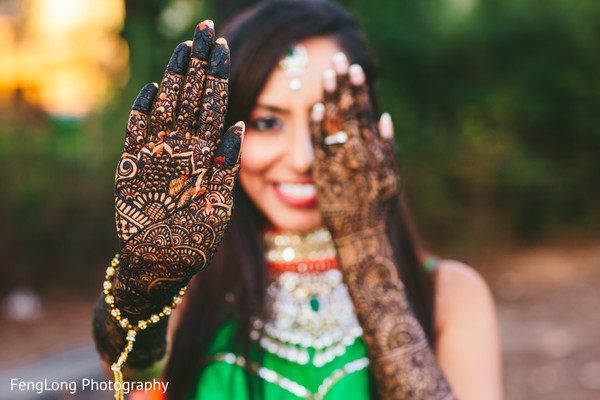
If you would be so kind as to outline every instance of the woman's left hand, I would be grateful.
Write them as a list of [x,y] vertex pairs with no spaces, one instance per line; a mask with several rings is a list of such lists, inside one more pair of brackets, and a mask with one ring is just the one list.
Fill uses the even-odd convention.
[[374,230],[381,231],[385,226],[390,208],[399,191],[400,184],[394,152],[392,136],[393,130],[389,114],[384,114],[377,126],[363,70],[359,65],[348,66],[348,61],[343,53],[339,53],[334,56],[334,69],[327,70],[324,75],[325,94],[323,104],[319,103],[313,109],[311,121],[311,134],[315,156],[313,174],[318,196],[319,205],[325,224],[330,230],[336,240],[348,238],[352,235],[365,234]]
[[360,323],[380,397],[387,399],[428,399],[451,400],[455,399],[430,347],[425,333],[410,307],[404,284],[401,280],[386,232],[386,224],[391,207],[398,194],[400,185],[393,149],[391,120],[385,114],[377,127],[363,71],[358,65],[349,67],[344,54],[335,54],[334,61],[335,70],[325,72],[325,100],[322,106],[317,105],[313,110],[311,133],[315,156],[313,173],[320,208],[325,225],[330,229],[339,255],[340,266]]

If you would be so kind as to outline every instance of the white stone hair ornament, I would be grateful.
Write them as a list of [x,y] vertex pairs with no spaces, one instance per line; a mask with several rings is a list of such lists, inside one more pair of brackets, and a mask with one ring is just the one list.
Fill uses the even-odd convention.
[[298,91],[303,87],[300,78],[305,72],[308,61],[307,52],[304,46],[300,44],[296,44],[291,47],[280,61],[279,66],[290,80],[289,87],[292,91]]

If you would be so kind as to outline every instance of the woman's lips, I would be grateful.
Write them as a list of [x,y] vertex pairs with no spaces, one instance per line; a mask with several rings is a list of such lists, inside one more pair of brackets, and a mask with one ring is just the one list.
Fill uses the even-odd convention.
[[273,183],[273,187],[278,197],[285,203],[291,206],[298,207],[310,207],[315,206],[317,202],[316,189],[312,182],[293,182],[281,182],[279,183]]

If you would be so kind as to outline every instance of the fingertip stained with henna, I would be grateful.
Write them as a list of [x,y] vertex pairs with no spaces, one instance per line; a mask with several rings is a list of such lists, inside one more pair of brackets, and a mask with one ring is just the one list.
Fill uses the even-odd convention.
[[215,153],[215,163],[229,169],[233,168],[236,164],[238,160],[241,146],[241,142],[242,128],[236,124],[233,126],[224,134],[220,144]]
[[208,60],[210,53],[214,36],[214,23],[210,20],[206,20],[197,25],[195,32],[192,51],[192,56],[204,61]]
[[153,83],[149,83],[144,86],[141,90],[134,102],[132,109],[138,111],[142,112],[147,114],[150,110],[155,96],[158,90],[157,86]]
[[183,76],[186,72],[190,55],[190,47],[185,43],[180,43],[175,49],[171,58],[167,66],[167,70],[175,73]]
[[221,79],[227,79],[229,76],[229,49],[227,43],[224,38],[219,38],[213,47],[210,58],[210,62],[209,67],[208,74]]

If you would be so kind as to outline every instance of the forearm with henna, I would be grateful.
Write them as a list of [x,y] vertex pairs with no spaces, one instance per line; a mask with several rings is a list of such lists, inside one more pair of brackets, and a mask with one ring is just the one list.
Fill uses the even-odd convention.
[[[357,66],[351,67],[349,76],[347,62],[343,57],[337,56],[335,63],[337,74],[332,69],[326,73],[324,106],[318,106],[313,110],[312,135],[315,158],[313,173],[324,223],[331,231],[339,256],[341,269],[363,331],[363,336],[381,397],[385,399],[446,400],[455,398],[438,364],[424,332],[411,308],[404,285],[399,276],[385,228],[391,205],[398,195],[399,183],[392,141],[380,136],[373,114],[362,70]],[[340,139],[339,131],[345,133],[347,139]],[[328,136],[338,138],[332,141]]]
[[[244,124],[238,123],[222,134],[228,91],[229,51],[223,38],[214,43],[212,22],[206,21],[197,26],[192,45],[183,42],[175,50],[159,88],[152,84],[146,85],[136,100],[129,119],[123,152],[117,168],[115,183],[115,204],[117,231],[121,245],[119,264],[109,285],[112,308],[105,301],[109,296],[102,295],[95,309],[94,332],[98,349],[105,360],[113,363],[124,349],[127,323],[134,325],[152,315],[160,315],[162,319],[137,335],[135,347],[128,357],[128,364],[139,369],[147,367],[164,356],[166,348],[165,338],[168,316],[163,310],[196,273],[207,266],[222,238],[231,214],[233,203],[232,191],[239,167],[239,154]],[[118,321],[113,313],[115,308],[119,310]]]
[[385,399],[455,399],[439,367],[422,328],[410,307],[405,288],[400,279],[393,258],[392,251],[384,231],[379,230],[363,234],[359,233],[336,241],[342,271],[363,330],[363,338],[366,344],[380,391]]

